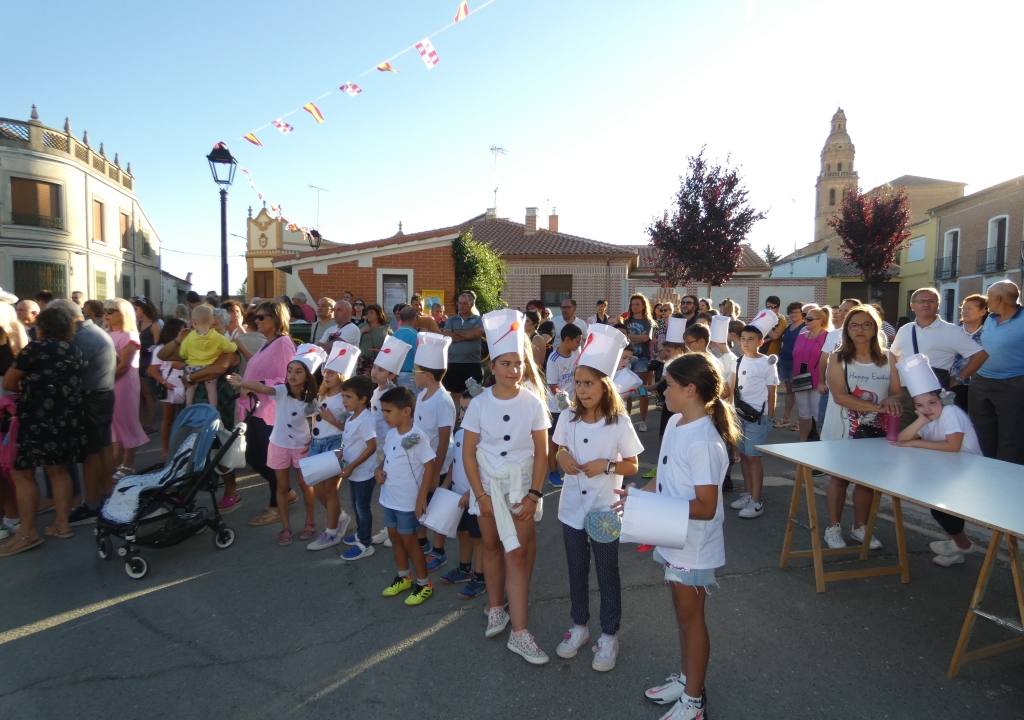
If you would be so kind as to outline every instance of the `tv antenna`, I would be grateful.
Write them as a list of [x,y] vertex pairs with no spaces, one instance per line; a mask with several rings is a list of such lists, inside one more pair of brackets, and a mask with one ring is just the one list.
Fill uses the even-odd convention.
[[320,192],[330,192],[328,189],[317,186],[311,184],[307,187],[316,191],[316,226],[318,229],[320,225],[319,221],[320,203]]
[[[492,171],[496,181],[497,179],[497,160],[499,155],[504,156],[508,154],[508,150],[500,145],[492,144],[489,149],[493,157],[493,162]],[[494,196],[493,207],[497,210],[497,198],[499,187],[496,183],[493,192]]]

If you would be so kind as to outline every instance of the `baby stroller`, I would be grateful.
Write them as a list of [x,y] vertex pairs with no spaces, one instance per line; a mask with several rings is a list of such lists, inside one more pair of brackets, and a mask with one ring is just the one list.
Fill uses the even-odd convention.
[[[105,561],[113,556],[113,537],[123,539],[125,544],[117,549],[117,556],[124,558],[124,569],[129,578],[140,579],[148,574],[149,564],[139,553],[139,546],[160,548],[175,545],[209,527],[213,530],[214,545],[221,550],[230,547],[235,539],[235,531],[225,525],[217,505],[215,492],[218,486],[217,467],[245,432],[245,423],[239,423],[229,434],[223,431],[218,411],[209,404],[198,404],[185,408],[173,424],[170,447],[174,449],[166,463],[120,479],[99,513],[95,530],[98,556]],[[210,492],[213,511],[197,506],[196,497],[203,491]],[[213,446],[221,433],[220,448]]]

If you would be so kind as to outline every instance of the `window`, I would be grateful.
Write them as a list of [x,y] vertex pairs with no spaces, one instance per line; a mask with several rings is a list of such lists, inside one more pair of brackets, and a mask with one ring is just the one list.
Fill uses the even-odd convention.
[[955,267],[959,248],[959,229],[947,231],[944,235],[943,256],[950,258],[951,266]]
[[378,272],[378,293],[382,300],[385,312],[390,313],[392,308],[399,303],[408,303],[412,292],[412,272]]
[[64,222],[61,199],[61,187],[57,184],[21,178],[11,177],[11,220],[13,224],[33,226],[60,230],[64,229]]
[[132,280],[130,275],[125,272],[122,272],[121,283],[121,297],[126,299],[132,297]]
[[148,299],[155,304],[157,304],[152,296],[151,291],[151,280],[147,278],[143,280],[143,295]]
[[831,173],[831,164],[829,163],[827,164],[826,165],[826,173]]
[[275,296],[273,278],[274,271],[253,271],[253,285],[252,292],[253,296],[267,299]]
[[123,249],[131,249],[131,238],[130,219],[128,214],[120,211],[119,216],[119,228],[121,247]]
[[944,297],[942,303],[943,315],[943,319],[950,323],[954,322],[954,313],[957,306],[955,300],[956,290],[952,288],[943,290]]
[[105,300],[109,298],[107,283],[107,273],[100,271],[96,271],[95,276],[95,298],[99,300]]
[[925,255],[925,248],[926,238],[923,236],[919,236],[910,240],[907,251],[907,262],[913,262],[923,260]]
[[836,203],[836,190],[833,188],[829,190],[829,205],[833,207]]
[[14,294],[24,298],[32,298],[41,290],[46,289],[53,293],[55,297],[67,297],[66,266],[59,263],[40,261],[15,260],[13,264],[14,276]]
[[105,240],[104,223],[104,206],[103,202],[94,199],[92,202],[92,240],[101,242]]
[[837,163],[837,171],[841,173],[843,170],[843,166],[842,162],[838,162],[840,163]]
[[143,231],[141,234],[142,236],[142,255],[149,258],[152,254],[152,247],[150,243],[148,234]]
[[542,275],[540,279],[541,298],[545,306],[556,306],[560,305],[561,301],[572,296],[572,275]]
[[995,250],[994,259],[998,262],[1005,264],[1007,236],[1008,217],[1004,215],[990,220],[988,224],[988,236],[987,247]]

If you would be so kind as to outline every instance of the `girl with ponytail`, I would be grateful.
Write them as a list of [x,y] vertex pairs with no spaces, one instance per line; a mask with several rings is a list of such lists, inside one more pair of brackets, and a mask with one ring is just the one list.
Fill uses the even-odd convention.
[[[738,442],[739,432],[732,410],[722,401],[723,381],[715,360],[707,353],[697,352],[680,356],[666,366],[664,376],[667,382],[665,398],[667,408],[674,413],[668,424],[659,455],[655,492],[689,500],[689,521],[684,548],[655,548],[654,559],[664,566],[664,577],[670,588],[679,628],[682,661],[678,672],[671,674],[664,684],[650,688],[644,693],[647,699],[657,704],[673,706],[664,718],[698,720],[705,718],[706,697],[704,684],[710,650],[710,642],[704,614],[705,600],[711,587],[716,585],[715,569],[725,564],[723,524],[724,516],[721,486],[728,468],[730,454]],[[621,510],[627,502],[626,491],[618,490],[620,498],[612,509]]]

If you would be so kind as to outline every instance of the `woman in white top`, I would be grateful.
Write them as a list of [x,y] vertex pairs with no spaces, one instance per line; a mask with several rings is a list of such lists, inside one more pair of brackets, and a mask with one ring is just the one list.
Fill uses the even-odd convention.
[[[820,440],[858,439],[885,436],[884,413],[892,413],[898,416],[901,411],[899,378],[894,370],[895,356],[880,345],[879,338],[880,318],[869,305],[856,305],[847,312],[842,328],[841,346],[828,358],[827,381],[830,394]],[[825,531],[825,539],[830,548],[845,547],[840,524],[849,481],[832,476],[827,493],[829,524]],[[857,542],[863,543],[864,531],[874,494],[868,487],[856,486],[854,492],[854,523],[849,536]],[[872,537],[871,549],[879,549],[882,544]]]

